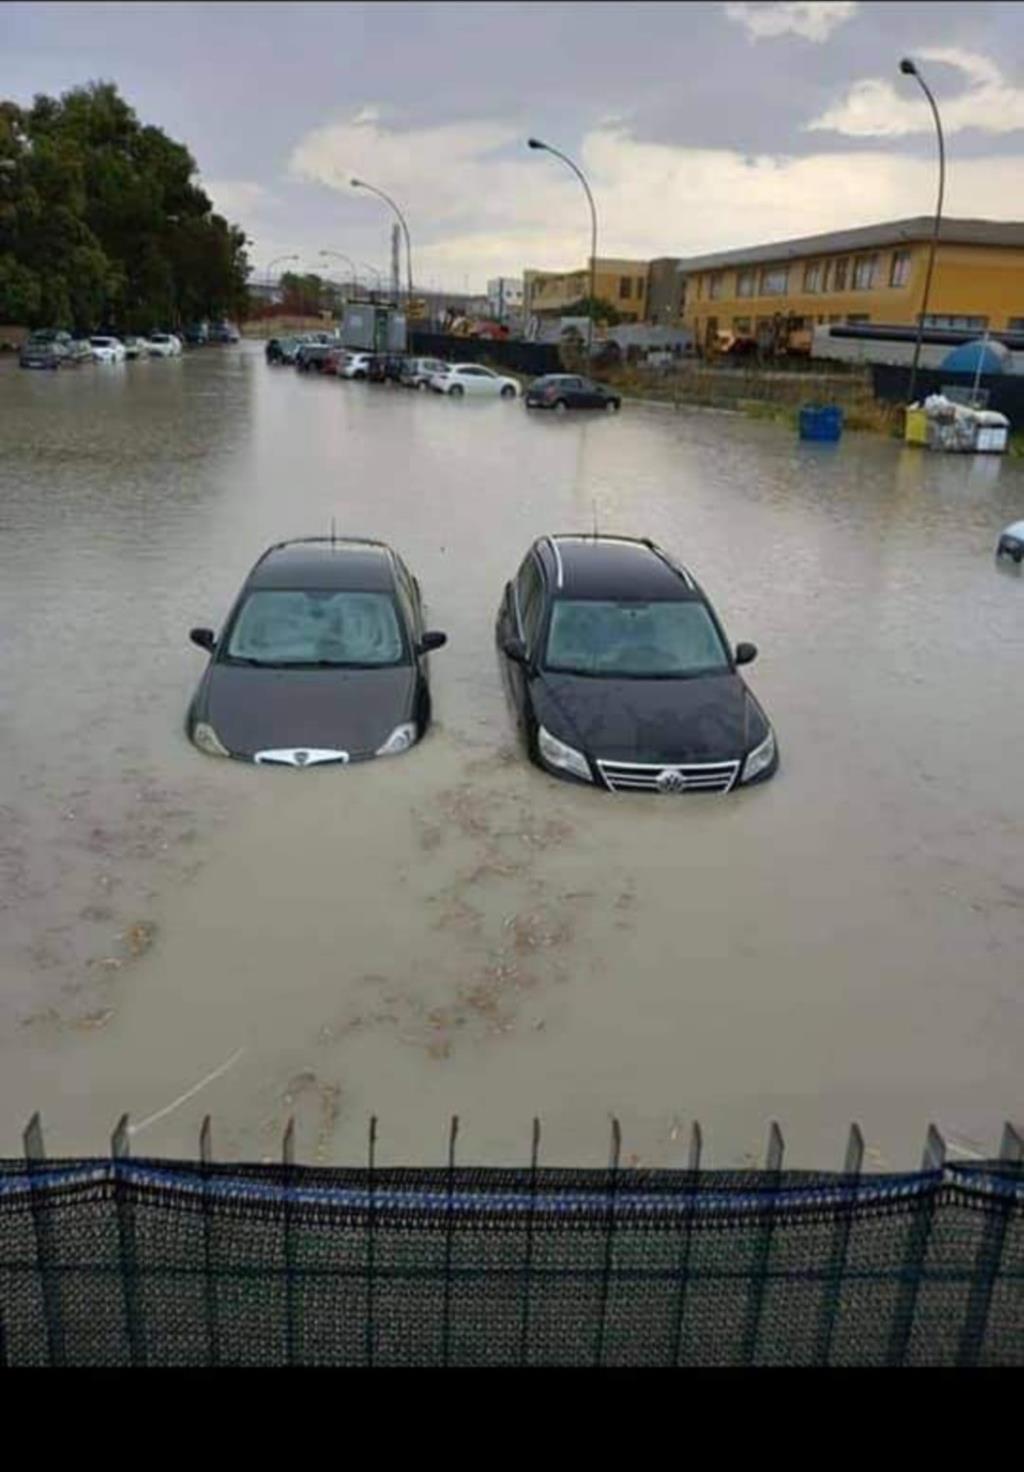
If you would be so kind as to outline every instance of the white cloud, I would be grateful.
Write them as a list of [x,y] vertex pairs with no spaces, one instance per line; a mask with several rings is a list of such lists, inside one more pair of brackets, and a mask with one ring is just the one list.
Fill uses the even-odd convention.
[[[923,48],[915,58],[957,68],[967,80],[967,88],[951,98],[936,96],[944,132],[950,135],[971,127],[999,135],[1024,128],[1024,88],[1007,81],[996,63],[986,56],[952,47]],[[842,101],[806,126],[810,131],[832,130],[853,137],[892,137],[934,130],[933,117],[916,81],[909,77],[896,81],[884,78],[865,78],[852,84]]]
[[751,41],[791,34],[819,43],[827,40],[834,30],[852,18],[860,7],[854,0],[781,0],[777,3],[749,3],[745,0],[731,0],[723,6],[727,17],[746,29]]
[[254,181],[242,180],[202,180],[202,187],[211,200],[215,211],[233,221],[243,223],[240,217],[249,215],[273,202],[273,196],[264,186]]
[[[638,141],[625,124],[598,127],[584,138],[578,157],[592,185],[599,216],[599,253],[646,259],[661,255],[690,255],[930,212],[934,194],[934,161],[864,148],[845,153],[750,157],[731,150],[691,148]],[[348,182],[354,172],[390,192],[406,212],[413,240],[415,277],[424,285],[436,280],[449,289],[482,288],[488,276],[520,273],[524,267],[563,269],[581,267],[589,249],[589,213],[578,181],[555,159],[528,151],[519,130],[509,123],[479,122],[399,132],[378,122],[348,123],[321,128],[303,138],[292,155],[292,177],[326,186],[357,200]],[[1017,217],[1023,156],[962,159],[950,176],[946,208],[949,214],[1007,219]],[[374,259],[367,239],[385,240],[390,221],[384,205],[364,195],[362,209],[350,209],[342,247],[358,259]]]

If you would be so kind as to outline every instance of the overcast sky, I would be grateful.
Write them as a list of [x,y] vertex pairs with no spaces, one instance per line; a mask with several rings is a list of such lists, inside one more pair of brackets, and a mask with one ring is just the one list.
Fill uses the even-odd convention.
[[355,173],[397,197],[410,223],[417,283],[480,291],[493,274],[581,266],[589,249],[589,215],[580,185],[557,159],[525,149],[525,137],[535,133],[575,157],[589,175],[600,217],[600,254],[631,256],[688,255],[932,211],[936,179],[934,122],[917,84],[897,72],[901,55],[914,55],[933,86],[948,134],[947,214],[1024,219],[1024,7],[1019,3],[627,3],[336,3],[232,3],[0,3],[0,95],[20,102],[94,79],[113,80],[142,117],[189,145],[216,206],[246,230],[258,280],[273,256],[297,252],[300,267],[317,270],[322,247],[386,269],[391,219],[384,203],[349,187]]

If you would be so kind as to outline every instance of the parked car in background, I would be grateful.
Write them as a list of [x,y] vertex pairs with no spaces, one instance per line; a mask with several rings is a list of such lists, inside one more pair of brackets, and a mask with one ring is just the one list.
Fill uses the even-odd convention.
[[365,352],[348,352],[338,375],[347,379],[364,380],[368,378],[372,354]]
[[610,536],[577,535],[539,537],[507,587],[496,620],[496,637],[508,699],[531,760],[554,775],[618,792],[646,791],[667,794],[723,791],[770,778],[779,766],[776,738],[766,715],[736,669],[757,657],[754,644],[730,645],[710,602],[689,571],[650,541]]
[[516,398],[520,392],[517,380],[496,374],[490,369],[474,363],[459,363],[444,366],[444,370],[431,375],[430,386],[434,391],[456,397],[465,395]]
[[40,329],[30,334],[19,351],[19,365],[24,368],[54,370],[75,364],[80,360],[75,356],[70,335],[65,331],[50,329]]
[[208,340],[212,343],[227,344],[237,344],[240,340],[240,333],[234,325],[226,321],[222,321],[213,325],[209,330]]
[[151,333],[147,340],[148,355],[159,357],[166,357],[179,356],[182,351],[181,343],[175,335],[167,333]]
[[298,370],[305,372],[314,371],[318,372],[322,371],[324,361],[332,350],[330,345],[320,341],[300,343],[295,359],[295,365]]
[[331,376],[340,376],[347,355],[345,349],[340,346],[332,346],[327,349],[320,366],[321,373]]
[[426,357],[404,358],[398,380],[404,386],[424,391],[429,388],[431,376],[445,371],[447,365],[442,360]]
[[122,340],[127,359],[137,359],[148,355],[148,345],[145,340],[137,336],[129,335]]
[[621,399],[618,394],[602,385],[582,376],[563,374],[550,374],[535,379],[528,386],[525,392],[524,400],[526,408],[548,408],[563,414],[569,409],[584,409],[593,408],[616,411],[621,407]]
[[198,322],[189,325],[184,330],[184,338],[186,343],[191,346],[197,346],[206,345],[210,340],[211,335],[208,325],[204,322]]
[[1024,520],[1020,520],[1007,526],[1001,533],[997,543],[996,556],[1000,558],[1005,555],[1010,557],[1015,563],[1020,564],[1024,558]]
[[94,358],[90,337],[75,337],[67,344],[70,361],[74,365],[93,362]]
[[352,538],[304,538],[271,546],[252,568],[218,639],[211,628],[193,628],[190,638],[211,656],[185,719],[188,736],[203,752],[265,764],[304,767],[327,763],[342,764],[404,752],[423,735],[432,716],[427,655],[447,642],[445,634],[425,628],[419,585],[397,553],[384,543]]
[[93,336],[89,341],[93,360],[97,362],[113,363],[124,362],[126,355],[124,346],[118,338],[107,336]]

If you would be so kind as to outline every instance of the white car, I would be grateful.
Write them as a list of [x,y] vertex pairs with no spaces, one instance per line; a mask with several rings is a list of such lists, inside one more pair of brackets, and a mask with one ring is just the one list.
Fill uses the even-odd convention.
[[125,360],[126,352],[123,343],[115,337],[101,336],[94,336],[89,339],[89,344],[93,360],[99,362],[121,362]]
[[180,341],[174,334],[160,333],[153,333],[147,340],[147,347],[150,356],[168,357],[180,355],[182,350]]
[[373,355],[368,352],[348,352],[339,372],[339,376],[351,379],[360,379],[365,380],[368,376],[370,362]]
[[517,380],[499,375],[487,368],[475,363],[450,364],[441,372],[434,373],[430,379],[430,386],[435,391],[457,397],[465,395],[516,398],[520,392]]

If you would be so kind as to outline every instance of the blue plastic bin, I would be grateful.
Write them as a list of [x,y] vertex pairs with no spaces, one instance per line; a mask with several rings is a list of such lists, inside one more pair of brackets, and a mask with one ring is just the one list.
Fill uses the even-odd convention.
[[842,408],[834,405],[812,405],[804,405],[799,411],[799,437],[803,440],[826,442],[835,442],[839,440],[842,432],[843,420]]

